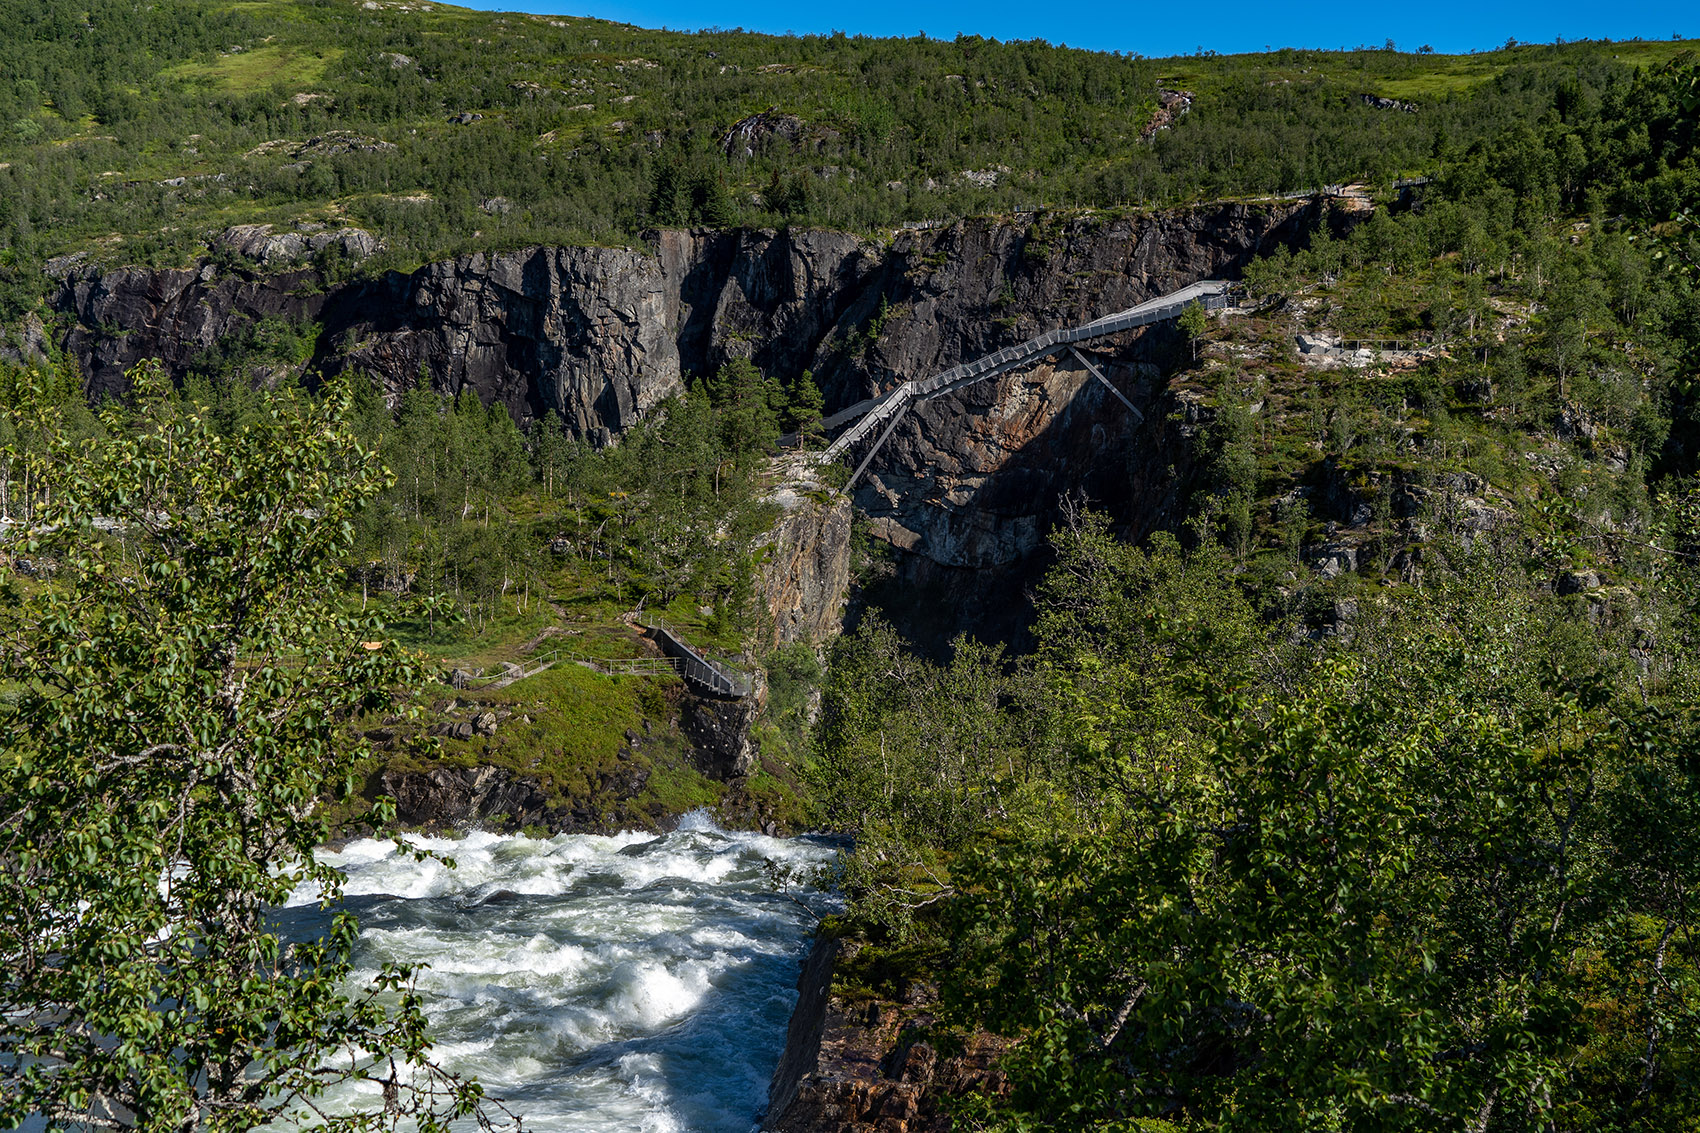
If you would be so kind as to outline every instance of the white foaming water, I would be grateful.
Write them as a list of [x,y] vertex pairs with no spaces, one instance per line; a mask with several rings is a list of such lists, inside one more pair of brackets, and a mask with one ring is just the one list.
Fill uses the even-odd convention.
[[[458,869],[398,852],[390,841],[364,840],[322,857],[346,873],[345,904],[361,918],[357,979],[365,980],[384,961],[430,965],[417,978],[437,1042],[433,1056],[448,1068],[472,1074],[538,1132],[746,1133],[757,1122],[785,1037],[810,916],[831,900],[795,877],[827,862],[835,851],[821,842],[722,831],[701,813],[688,816],[672,834],[564,835],[545,840],[475,832],[460,840],[418,838],[415,843],[455,859]],[[289,917],[309,932],[323,922],[314,891],[304,887],[291,901]],[[346,1106],[377,1101],[351,1089],[332,1102]]]

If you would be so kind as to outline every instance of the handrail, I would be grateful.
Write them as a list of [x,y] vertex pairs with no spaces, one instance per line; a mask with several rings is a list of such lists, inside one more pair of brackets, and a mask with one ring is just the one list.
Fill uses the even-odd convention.
[[1003,348],[957,365],[926,378],[905,381],[879,397],[863,400],[822,420],[823,429],[854,422],[816,457],[818,464],[833,461],[889,417],[894,419],[845,485],[847,491],[894,430],[898,419],[912,404],[924,402],[1037,361],[1083,341],[1174,318],[1196,303],[1209,310],[1227,306],[1229,282],[1207,279],[1131,307],[1076,326],[1047,331],[1020,344]]
[[680,665],[679,672],[687,682],[712,695],[736,699],[748,696],[753,688],[750,676],[729,666],[711,659],[687,642],[671,625],[652,613],[641,612],[634,616],[637,623],[659,634],[663,651],[676,652],[674,658]]

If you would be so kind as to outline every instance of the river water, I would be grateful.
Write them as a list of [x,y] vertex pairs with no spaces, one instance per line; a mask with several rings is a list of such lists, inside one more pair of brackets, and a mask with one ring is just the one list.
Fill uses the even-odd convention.
[[[362,983],[384,960],[429,965],[417,978],[443,1066],[475,1075],[538,1133],[618,1131],[745,1133],[756,1123],[784,1042],[809,928],[832,899],[808,885],[807,874],[832,859],[833,848],[822,842],[725,832],[701,815],[691,815],[673,833],[535,838],[477,833],[456,840],[418,839],[419,844],[454,858],[456,869],[396,852],[393,842],[364,839],[324,857],[346,873],[345,904],[359,915],[362,928],[357,959]],[[306,931],[321,917],[310,892],[302,892],[287,915]],[[374,1086],[370,1098],[351,1092],[331,1100],[339,1106],[380,1105]]]

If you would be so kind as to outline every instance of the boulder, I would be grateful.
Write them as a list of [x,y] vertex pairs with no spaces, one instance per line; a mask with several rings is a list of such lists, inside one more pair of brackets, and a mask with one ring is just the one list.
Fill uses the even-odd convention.
[[1600,589],[1601,580],[1598,574],[1591,570],[1566,570],[1560,572],[1554,584],[1554,591],[1560,595],[1584,594]]
[[405,824],[440,829],[459,828],[500,816],[512,827],[548,821],[547,800],[538,781],[502,768],[484,766],[471,768],[438,766],[428,771],[383,771],[372,785],[372,794],[386,794],[396,799],[397,819]]
[[212,242],[213,248],[234,253],[268,267],[282,266],[334,246],[349,259],[361,260],[381,249],[382,245],[371,233],[357,227],[323,231],[276,231],[271,224],[235,225],[216,236]]
[[1356,545],[1341,541],[1319,543],[1305,550],[1307,559],[1323,578],[1331,579],[1341,575],[1357,572],[1359,564],[1359,551]]
[[1416,113],[1419,108],[1418,104],[1412,101],[1383,97],[1368,93],[1359,94],[1359,99],[1365,105],[1375,110],[1394,111],[1409,113]]
[[682,723],[684,732],[695,748],[699,769],[708,776],[724,781],[741,778],[751,773],[757,767],[757,752],[748,730],[760,711],[759,699],[754,695],[737,700],[724,700],[693,696],[685,700]]

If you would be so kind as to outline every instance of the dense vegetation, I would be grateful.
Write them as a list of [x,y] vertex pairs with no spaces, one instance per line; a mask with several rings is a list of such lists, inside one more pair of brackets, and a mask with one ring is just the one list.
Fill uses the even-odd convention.
[[[349,723],[397,709],[424,674],[421,659],[387,639],[376,615],[344,610],[338,586],[356,515],[387,478],[349,429],[346,390],[308,406],[281,398],[264,404],[247,427],[225,436],[183,404],[157,369],[137,372],[134,406],[110,405],[98,421],[55,414],[51,390],[37,390],[27,419],[7,407],[7,423],[23,422],[39,443],[10,453],[32,471],[24,505],[33,518],[15,548],[52,567],[52,584],[7,570],[0,632],[0,992],[8,1017],[0,1042],[0,1123],[15,1127],[245,1130],[275,1120],[312,1120],[328,1130],[445,1129],[455,1117],[489,1122],[478,1086],[433,1064],[425,1016],[406,964],[355,967],[355,917],[340,905],[342,875],[313,856],[331,833],[322,801],[352,794],[365,745]],[[322,916],[311,936],[287,940],[274,911],[303,885],[320,893]],[[341,1083],[359,1083],[382,1103],[369,1113],[326,1115],[319,1099]]]
[[[598,450],[570,441],[551,418],[527,442],[499,404],[487,410],[469,395],[453,402],[420,392],[388,411],[370,384],[357,376],[347,386],[341,424],[387,474],[349,516],[349,540],[335,564],[338,598],[350,616],[381,617],[400,642],[433,658],[411,699],[436,714],[462,699],[509,719],[499,735],[448,738],[426,750],[409,740],[431,723],[404,726],[361,763],[360,776],[433,768],[439,764],[497,766],[537,782],[559,824],[602,827],[651,825],[695,807],[727,802],[727,786],[705,778],[687,740],[677,733],[679,683],[676,677],[612,677],[564,662],[511,688],[456,695],[443,684],[451,667],[472,672],[516,662],[527,668],[563,656],[602,664],[645,655],[628,618],[634,609],[660,614],[699,645],[729,658],[768,641],[754,584],[760,548],[774,511],[761,500],[772,485],[766,457],[780,432],[818,418],[818,394],[806,380],[789,392],[740,361],[675,399],[615,446]],[[53,564],[17,544],[18,534],[41,522],[58,489],[45,459],[56,444],[110,445],[147,420],[125,401],[89,410],[73,368],[10,368],[0,363],[0,512],[11,534],[2,563],[14,578],[51,577]],[[317,403],[327,395],[288,384],[260,391],[226,375],[197,374],[175,393],[175,412],[196,416],[214,436],[235,442],[287,405]],[[803,741],[794,722],[766,742],[767,766],[741,787],[733,812],[792,822],[800,817],[785,767]],[[654,731],[654,743],[635,757],[625,736]],[[337,813],[357,819],[367,804],[352,798]],[[791,684],[776,677],[775,694],[782,700]],[[634,767],[642,790],[627,789]],[[0,705],[14,693],[0,685]]]
[[[831,655],[808,776],[819,818],[859,838],[845,877],[869,957],[943,984],[943,1025],[1012,1035],[1007,1099],[964,1102],[965,1127],[1672,1130],[1700,1121],[1696,643],[1700,436],[1699,75],[1676,45],[1581,43],[1446,58],[1388,50],[1155,60],[986,41],[654,33],[614,24],[355,1],[64,5],[0,1],[8,84],[0,84],[0,265],[8,317],[38,301],[43,259],[70,250],[161,263],[199,255],[209,234],[241,221],[359,223],[390,246],[363,270],[532,241],[626,241],[650,224],[820,223],[860,229],[1035,204],[1106,209],[1426,172],[1435,180],[1365,216],[1346,213],[1246,271],[1258,313],[1183,322],[1190,345],[1169,385],[1193,427],[1187,525],[1131,547],[1104,517],[1076,508],[1058,531],[1027,658],[964,637],[943,663],[921,659],[876,612]],[[394,471],[351,513],[334,574],[339,617],[379,604],[409,642],[478,659],[569,623],[580,651],[610,655],[633,646],[619,616],[642,602],[730,653],[759,638],[751,580],[774,439],[818,421],[819,393],[733,364],[601,451],[566,442],[552,420],[522,435],[501,409],[414,393],[392,408],[356,381],[337,426]],[[61,499],[42,457],[70,438],[133,446],[159,414],[204,416],[207,445],[242,445],[276,408],[241,379],[254,356],[298,358],[304,329],[256,325],[253,340],[208,355],[178,395],[91,415],[74,372],[5,372],[0,513],[35,524]],[[450,754],[539,771],[562,795],[587,789],[641,715],[665,715],[663,682],[636,689],[573,670],[516,748],[482,740]],[[775,745],[802,747],[817,659],[795,650],[769,658]],[[1429,349],[1362,368],[1319,369],[1293,352],[1297,332]],[[1193,108],[1146,140],[1160,91],[1185,88]],[[710,800],[699,778],[669,781],[672,802]],[[44,712],[23,681],[0,708]],[[117,574],[142,567],[119,536]]]
[[[669,607],[682,598],[711,610],[709,635],[736,647],[756,625],[750,540],[768,527],[769,511],[760,503],[766,462],[784,427],[796,428],[819,415],[818,393],[806,377],[790,392],[740,359],[670,402],[614,445],[600,450],[569,438],[551,414],[528,443],[500,403],[485,408],[470,393],[452,401],[423,390],[411,391],[392,412],[363,377],[352,380],[345,425],[393,475],[355,515],[345,582],[366,600],[418,592],[442,596],[448,616],[481,629],[504,610],[522,612],[553,594],[574,601]],[[35,465],[55,437],[36,417],[52,413],[69,435],[97,443],[111,435],[111,422],[125,420],[121,401],[97,416],[85,404],[73,368],[0,367],[1,492],[8,521],[33,523],[52,490]],[[278,397],[318,400],[291,383],[266,391],[223,374],[192,377],[178,392],[183,411],[201,414],[220,436],[238,436],[261,421]],[[562,595],[562,564],[574,573],[571,593]]]
[[[848,926],[870,940],[852,980],[940,979],[945,1019],[932,1036],[948,1050],[953,1026],[1011,1035],[1009,1097],[963,1104],[967,1128],[1675,1129],[1696,1121],[1700,986],[1695,859],[1697,551],[1694,425],[1696,238],[1687,222],[1621,194],[1618,170],[1562,172],[1584,137],[1664,138],[1663,170],[1693,162],[1693,72],[1670,72],[1637,110],[1600,101],[1483,144],[1405,207],[1336,223],[1247,271],[1259,314],[1186,321],[1193,342],[1169,388],[1202,409],[1189,524],[1134,548],[1100,515],[1077,509],[1052,537],[1057,561],[1036,596],[1035,654],[1013,662],[965,637],[945,662],[922,660],[877,618],[841,643],[830,668],[811,781],[825,813],[860,836],[846,879],[859,900]],[[1389,356],[1346,370],[1305,364],[1292,346],[1298,332],[1367,340]],[[1694,186],[1680,183],[1671,207],[1692,208]],[[1401,359],[1394,340],[1430,347]]]
[[[43,259],[76,249],[127,261],[183,261],[203,249],[207,236],[240,221],[356,223],[388,242],[387,263],[409,265],[476,247],[630,240],[647,225],[804,223],[856,229],[1027,206],[1159,205],[1190,197],[1287,191],[1330,183],[1441,171],[1476,144],[1555,114],[1566,121],[1648,98],[1640,72],[1678,55],[1677,44],[1641,43],[1528,46],[1457,58],[1374,50],[1163,59],[991,41],[654,32],[602,21],[479,13],[438,5],[311,0],[232,4],[7,0],[1,5],[0,162],[0,258],[11,312],[40,292]],[[1632,132],[1630,137],[1581,135],[1559,184],[1614,171],[1605,193],[1646,194],[1640,204],[1667,212],[1691,176],[1661,152],[1662,138]],[[1146,138],[1162,89],[1193,93],[1192,109]],[[1416,102],[1417,110],[1371,106],[1363,95]]]

